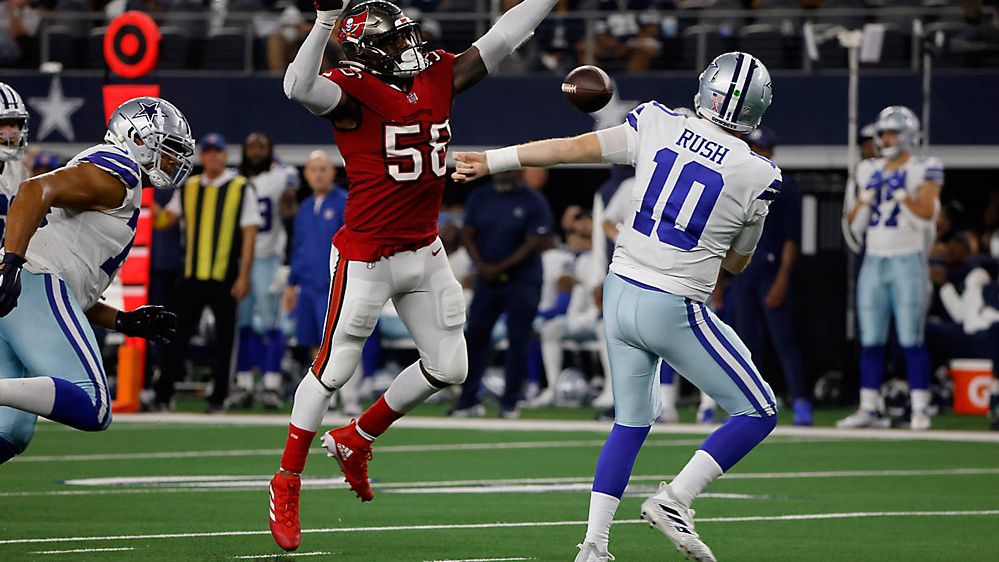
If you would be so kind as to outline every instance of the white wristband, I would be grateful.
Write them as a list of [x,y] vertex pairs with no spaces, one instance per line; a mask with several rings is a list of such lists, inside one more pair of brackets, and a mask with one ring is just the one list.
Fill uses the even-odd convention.
[[336,27],[336,23],[342,12],[342,10],[327,10],[325,11],[317,11],[316,22],[324,27],[331,30]]
[[489,150],[485,152],[486,161],[490,174],[495,174],[513,170],[518,170],[522,168],[519,158],[517,145],[505,148],[493,150]]

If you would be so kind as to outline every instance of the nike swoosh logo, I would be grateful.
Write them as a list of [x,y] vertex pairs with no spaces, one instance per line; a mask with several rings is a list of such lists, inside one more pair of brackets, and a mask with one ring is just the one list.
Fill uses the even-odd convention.
[[443,247],[441,247],[436,250],[437,251],[432,251],[432,256],[436,257],[441,251],[442,251]]

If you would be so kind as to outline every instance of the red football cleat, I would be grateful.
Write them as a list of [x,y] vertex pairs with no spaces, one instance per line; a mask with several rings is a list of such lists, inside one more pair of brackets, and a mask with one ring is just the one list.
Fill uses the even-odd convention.
[[299,518],[299,501],[301,485],[301,477],[279,471],[272,479],[269,486],[270,505],[269,518],[270,529],[274,539],[281,548],[287,551],[292,551],[298,548],[301,542],[301,530]]
[[372,501],[374,494],[368,479],[368,461],[372,459],[371,443],[360,436],[356,430],[356,420],[352,420],[349,425],[331,430],[322,436],[321,441],[329,456],[336,460],[350,487],[363,502]]

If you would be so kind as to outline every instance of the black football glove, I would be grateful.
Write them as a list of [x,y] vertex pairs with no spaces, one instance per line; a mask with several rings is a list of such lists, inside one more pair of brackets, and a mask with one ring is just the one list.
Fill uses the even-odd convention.
[[345,8],[346,2],[343,0],[313,0],[315,11],[341,11]]
[[139,337],[164,345],[171,343],[177,332],[177,315],[166,310],[163,306],[147,305],[138,308],[130,312],[119,311],[116,316],[115,330],[129,337]]
[[16,306],[21,290],[21,285],[20,276],[22,267],[26,260],[21,256],[11,252],[6,252],[0,262],[0,317],[3,317],[10,313]]

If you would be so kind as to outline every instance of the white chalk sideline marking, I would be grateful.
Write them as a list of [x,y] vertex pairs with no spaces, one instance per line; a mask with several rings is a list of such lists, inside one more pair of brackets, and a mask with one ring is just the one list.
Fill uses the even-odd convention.
[[[696,520],[697,523],[713,523],[803,521],[829,519],[873,518],[890,517],[956,517],[999,516],[999,508],[990,510],[865,512],[823,513],[764,516],[702,518]],[[302,534],[418,531],[496,529],[534,527],[585,526],[587,521],[532,521],[528,522],[509,522],[466,524],[408,525],[368,527],[303,529]],[[127,535],[44,538],[12,539],[0,539],[0,545],[9,544],[24,544],[111,541],[203,538],[270,535],[270,530],[253,530],[251,531],[231,531]],[[617,521],[613,524],[649,524],[642,519]]]
[[61,550],[39,551],[33,552],[30,554],[41,554],[48,555],[78,553],[114,552],[134,551],[136,548],[128,547],[124,547],[120,548],[93,548],[81,549]]
[[[467,419],[458,420],[425,416],[407,416],[395,423],[394,427],[427,429],[505,431],[595,432],[606,435],[612,427],[612,421],[534,420]],[[846,438],[859,439],[910,441],[953,441],[999,443],[999,433],[986,431],[935,430],[918,432],[901,429],[867,429],[851,430],[826,427],[810,427],[778,426],[774,432],[774,436]],[[287,415],[237,414],[217,415],[186,413],[158,413],[154,414],[121,414],[115,416],[115,423],[200,424],[222,426],[288,426]],[[652,429],[654,434],[706,435],[717,429],[717,425],[667,424],[657,425]],[[323,425],[343,425],[351,420],[334,414],[323,419]]]
[[[66,480],[64,484],[78,486],[107,488],[90,490],[66,490],[11,492],[0,492],[0,497],[86,496],[92,495],[170,493],[195,492],[210,489],[214,492],[235,491],[256,491],[266,488],[271,476],[210,476],[146,477],[125,477],[95,478]],[[746,473],[734,472],[721,476],[725,480],[748,479],[843,478],[870,477],[970,476],[999,474],[999,468],[954,468],[948,469],[788,472]],[[411,488],[454,487],[465,486],[510,486],[590,484],[593,476],[566,477],[400,482],[374,482],[374,488],[387,491]],[[303,478],[303,487],[310,489],[343,489],[347,487],[340,478]],[[645,482],[670,481],[675,475],[670,474],[655,475],[632,475],[632,483]],[[139,488],[125,486],[149,486]]]
[[306,557],[317,556],[332,555],[332,552],[326,552],[316,551],[314,552],[292,553],[276,553],[260,555],[242,555],[232,557],[235,559],[263,559],[274,558],[297,557]]

